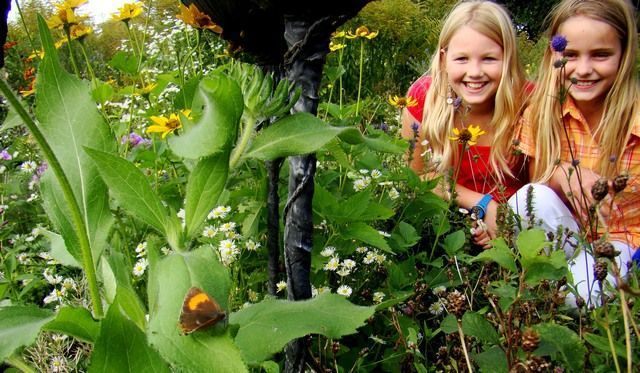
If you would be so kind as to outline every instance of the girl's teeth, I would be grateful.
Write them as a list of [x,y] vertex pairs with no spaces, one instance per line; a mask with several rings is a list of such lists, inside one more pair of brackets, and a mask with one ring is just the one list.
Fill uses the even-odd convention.
[[474,89],[475,88],[480,88],[485,84],[483,83],[472,83],[469,82],[465,84],[470,88]]
[[594,83],[590,81],[579,81],[575,84],[578,86],[590,86]]

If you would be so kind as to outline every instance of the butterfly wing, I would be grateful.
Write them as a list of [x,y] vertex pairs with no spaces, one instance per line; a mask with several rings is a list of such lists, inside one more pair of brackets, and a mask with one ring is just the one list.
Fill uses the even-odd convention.
[[187,334],[206,327],[211,326],[224,319],[226,315],[215,299],[201,289],[193,286],[186,295],[184,300],[180,317],[180,327],[183,333]]

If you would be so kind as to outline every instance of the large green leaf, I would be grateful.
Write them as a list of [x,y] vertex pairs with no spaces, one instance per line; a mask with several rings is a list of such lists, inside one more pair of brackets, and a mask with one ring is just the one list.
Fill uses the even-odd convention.
[[496,344],[500,341],[498,335],[492,324],[483,316],[475,312],[467,311],[462,318],[462,328],[464,333],[477,338],[481,341]]
[[549,244],[546,240],[546,236],[544,231],[540,229],[530,229],[519,233],[516,243],[517,243],[517,247],[523,259],[529,259],[538,256],[542,250],[544,248],[549,246]]
[[465,235],[464,230],[460,229],[447,235],[443,242],[445,250],[449,256],[453,257],[464,245],[466,239]]
[[[45,55],[39,67],[36,85],[36,109],[35,113],[39,123],[39,127],[56,156],[69,181],[86,225],[94,257],[98,256],[105,244],[107,235],[113,220],[109,205],[107,188],[98,175],[96,166],[83,151],[84,146],[106,151],[115,151],[115,142],[109,127],[98,111],[92,98],[88,83],[64,71],[59,62],[57,53],[51,35],[43,18],[38,16],[38,24]],[[55,208],[46,210],[52,221],[60,229],[68,247],[78,247],[76,238],[68,228],[70,216],[65,209]],[[50,190],[42,195],[44,199],[62,195],[57,180],[45,177],[43,188]],[[59,201],[51,203],[45,203],[45,207],[65,205]],[[80,259],[78,251],[70,250],[76,259]]]
[[257,158],[261,160],[272,160],[277,158],[303,154],[313,153],[343,132],[350,129],[346,127],[333,127],[311,114],[307,113],[297,113],[282,118],[272,124],[259,132],[252,143],[251,147],[245,155],[246,158]]
[[492,248],[483,251],[471,260],[472,262],[477,261],[492,261],[498,263],[502,267],[514,273],[518,273],[517,269],[514,256],[512,252],[508,247],[504,238],[498,238],[492,241]]
[[161,357],[159,353],[150,346],[143,331],[125,316],[121,311],[121,305],[117,301],[110,306],[106,316],[101,323],[100,333],[94,345],[89,372],[170,372],[168,365]]
[[541,255],[528,259],[522,259],[522,265],[525,270],[525,281],[530,285],[535,285],[544,280],[558,280],[563,277],[566,276],[568,269],[564,251],[560,250],[559,251],[555,251],[549,256]]
[[95,342],[100,331],[100,324],[98,321],[94,320],[90,312],[86,308],[64,307],[57,312],[56,318],[43,326],[45,330],[53,331],[64,334],[73,336],[75,338],[85,342],[91,343]]
[[142,221],[154,228],[161,233],[165,233],[169,218],[169,214],[167,210],[163,205],[160,199],[150,186],[143,173],[134,164],[127,160],[116,155],[93,149],[87,148],[86,151],[91,157],[98,167],[100,174],[110,188],[112,195],[125,210]]
[[197,234],[199,229],[203,224],[207,215],[216,204],[220,195],[224,188],[227,179],[229,164],[228,152],[224,152],[205,158],[201,159],[190,174],[186,192],[186,201],[185,210],[187,239]]
[[50,244],[50,253],[51,257],[63,265],[78,268],[82,268],[80,263],[76,260],[74,256],[70,254],[61,235],[59,235],[56,233],[43,229],[43,236],[49,240]]
[[374,314],[374,307],[364,307],[353,305],[340,295],[325,293],[310,300],[293,302],[284,300],[268,299],[234,313],[230,316],[230,323],[240,325],[235,341],[249,363],[256,364],[269,358],[272,354],[282,350],[286,343],[296,338],[313,333],[321,334],[329,338],[339,338],[346,335],[355,333],[357,328],[365,324],[366,320]]
[[377,230],[365,223],[361,222],[355,222],[350,224],[340,232],[343,237],[349,239],[353,239],[361,241],[387,252],[392,253],[392,251],[382,234]]
[[4,361],[9,356],[18,348],[22,346],[29,345],[35,341],[40,330],[43,326],[54,318],[54,314],[49,310],[40,308],[33,306],[8,306],[10,307],[0,308],[0,361]]
[[235,140],[244,105],[243,99],[240,88],[235,81],[224,74],[218,71],[211,74],[200,82],[198,93],[204,108],[202,116],[195,125],[190,128],[186,128],[183,134],[169,138],[168,142],[171,149],[176,154],[185,158],[195,159],[208,156],[221,151],[229,151],[232,144]]
[[163,258],[150,268],[149,277],[149,308],[150,320],[147,334],[150,341],[158,350],[165,360],[169,361],[178,371],[193,372],[205,372],[214,370],[222,372],[243,372],[247,370],[240,353],[222,322],[214,327],[187,335],[182,335],[179,326],[180,313],[185,295],[192,286],[198,286],[216,299],[222,308],[226,310],[230,281],[227,271],[218,261],[211,247],[204,246],[195,250],[184,253],[174,253]]
[[582,372],[584,368],[584,362],[587,351],[577,334],[568,328],[564,326],[552,323],[547,323],[534,326],[534,329],[539,333],[541,342],[540,349],[550,348],[559,354],[566,364],[566,368],[570,371],[578,372]]
[[508,373],[508,364],[505,353],[499,346],[494,346],[472,357],[478,364],[480,368],[480,372],[493,373]]

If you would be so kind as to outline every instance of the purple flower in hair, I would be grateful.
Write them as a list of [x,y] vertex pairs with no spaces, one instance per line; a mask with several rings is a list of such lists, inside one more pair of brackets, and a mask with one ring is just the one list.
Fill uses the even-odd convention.
[[457,109],[461,106],[462,102],[462,98],[460,97],[456,97],[453,101],[453,103],[452,104],[455,109]]
[[553,36],[550,43],[553,50],[557,52],[563,52],[567,46],[567,40],[564,36],[560,35],[557,35]]

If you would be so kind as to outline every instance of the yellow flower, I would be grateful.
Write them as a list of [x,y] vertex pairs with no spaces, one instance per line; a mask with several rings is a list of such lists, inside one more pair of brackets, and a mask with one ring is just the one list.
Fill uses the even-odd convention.
[[399,109],[402,109],[406,107],[415,107],[413,106],[419,105],[418,104],[417,100],[410,96],[406,97],[393,96],[389,96],[388,101],[390,104]]
[[36,58],[43,59],[45,53],[43,49],[41,49],[37,51],[33,51],[27,58],[27,61],[30,62]]
[[187,24],[196,28],[203,29],[207,29],[219,34],[222,33],[222,28],[218,25],[214,23],[208,15],[202,12],[197,8],[195,4],[191,4],[187,7],[181,3],[180,5],[180,14],[176,17]]
[[60,5],[57,5],[57,12],[50,18],[46,21],[49,28],[52,29],[57,29],[78,24],[87,17],[75,15],[73,8],[67,7],[64,3]]
[[140,3],[135,2],[133,3],[125,3],[122,7],[118,9],[120,13],[112,15],[112,21],[122,21],[126,23],[131,19],[136,17],[142,14],[143,9]]
[[55,6],[61,6],[66,7],[71,9],[75,9],[85,4],[89,0],[65,0],[64,3]]
[[454,136],[450,137],[450,140],[454,140],[461,144],[466,145],[464,144],[471,146],[476,144],[479,136],[487,133],[478,126],[470,125],[466,129],[459,130],[456,128],[453,129]]
[[32,79],[28,87],[23,90],[20,90],[19,92],[23,97],[27,97],[34,94],[35,92],[35,79]]
[[70,31],[71,39],[73,40],[78,39],[82,40],[88,35],[92,33],[93,33],[93,29],[91,26],[79,24],[71,27]]
[[59,40],[54,43],[54,47],[57,49],[59,49],[69,41],[65,38]]
[[338,43],[333,42],[335,41],[330,41],[329,48],[331,52],[333,52],[342,49],[346,47],[346,44]]
[[142,96],[148,96],[157,85],[156,83],[151,83],[145,86],[140,89],[138,89],[136,93],[140,94]]
[[192,120],[193,119],[191,115],[192,111],[191,109],[183,109],[182,111],[181,109],[181,114],[186,118],[190,120]]
[[146,131],[148,133],[161,133],[163,139],[170,133],[174,132],[177,129],[183,127],[179,116],[172,112],[168,118],[163,116],[151,116],[150,118],[155,124],[148,127]]
[[353,34],[350,30],[347,34],[346,37],[350,39],[354,39],[358,37],[362,37],[364,38],[371,39],[375,38],[378,34],[378,31],[373,31],[375,32],[370,31],[367,26],[361,26],[356,29],[354,33]]
[[334,38],[344,38],[346,35],[345,31],[336,31],[332,33],[331,37]]

